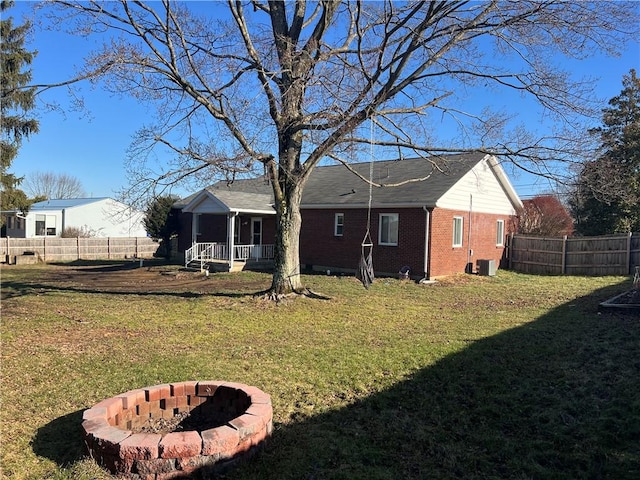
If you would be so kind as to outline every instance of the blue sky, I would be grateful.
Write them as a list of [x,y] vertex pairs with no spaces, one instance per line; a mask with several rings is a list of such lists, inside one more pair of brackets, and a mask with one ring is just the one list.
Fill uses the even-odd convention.
[[[40,132],[24,143],[10,170],[17,175],[27,177],[35,172],[51,172],[68,174],[78,177],[89,197],[116,196],[118,191],[128,184],[124,164],[127,149],[136,130],[144,124],[148,109],[131,98],[115,96],[87,84],[81,87],[85,108],[82,112],[72,110],[71,98],[66,88],[53,89],[45,93],[33,114],[40,120]],[[63,81],[73,76],[75,70],[81,66],[84,56],[95,46],[87,39],[41,30],[36,27],[27,47],[39,52],[32,65],[33,82],[42,84]],[[614,58],[598,56],[582,61],[571,61],[571,70],[578,77],[586,75],[598,77],[597,94],[605,100],[619,94],[622,88],[622,78],[632,68],[640,69],[640,43],[629,45],[622,57]],[[519,194],[524,198],[550,190],[549,182],[520,174],[510,178]],[[9,11],[16,23],[22,23],[22,15],[31,13],[32,2],[18,2]],[[60,104],[61,109],[49,112],[43,102]],[[192,192],[175,191],[180,195]]]

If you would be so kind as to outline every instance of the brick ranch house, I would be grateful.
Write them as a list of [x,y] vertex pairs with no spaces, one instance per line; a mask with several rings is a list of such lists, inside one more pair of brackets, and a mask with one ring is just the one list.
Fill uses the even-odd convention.
[[[300,260],[302,269],[351,273],[357,269],[369,217],[375,271],[377,276],[394,275],[407,266],[413,279],[428,279],[477,270],[477,260],[494,260],[496,267],[503,260],[506,236],[513,231],[516,212],[523,205],[495,156],[478,153],[438,157],[438,169],[428,160],[421,158],[374,162],[372,180],[377,183],[395,184],[412,179],[428,178],[394,187],[373,187],[370,215],[368,215],[369,185],[341,165],[320,166],[313,171],[304,190],[301,208],[303,222],[300,237]],[[179,211],[180,227],[178,250],[185,253],[185,263],[222,262],[224,270],[236,270],[272,262],[275,236],[275,216],[271,187],[264,177],[214,184],[176,203],[173,208]],[[351,167],[365,178],[369,178],[370,163],[356,163]]]

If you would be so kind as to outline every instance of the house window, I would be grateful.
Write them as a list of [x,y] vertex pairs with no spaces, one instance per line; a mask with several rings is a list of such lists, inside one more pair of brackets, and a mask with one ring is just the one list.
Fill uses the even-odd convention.
[[46,215],[36,215],[35,224],[35,234],[38,236],[45,236],[46,232]]
[[453,247],[462,247],[463,241],[463,217],[455,216],[453,219]]
[[15,217],[11,216],[8,216],[7,219],[7,227],[8,229],[12,229],[16,228],[15,223]]
[[496,229],[496,246],[503,246],[504,244],[504,220],[497,220]]
[[344,214],[342,213],[336,213],[335,215],[334,228],[334,236],[343,236],[344,222]]
[[37,214],[35,221],[35,232],[36,236],[56,236],[56,215],[51,215]]
[[391,214],[380,214],[379,219],[379,245],[387,245],[394,246],[398,245],[398,219],[399,217],[397,213]]

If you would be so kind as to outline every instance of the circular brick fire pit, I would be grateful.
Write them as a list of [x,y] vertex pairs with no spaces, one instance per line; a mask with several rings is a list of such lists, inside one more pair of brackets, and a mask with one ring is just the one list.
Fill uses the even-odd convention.
[[[100,402],[84,412],[82,425],[86,445],[92,458],[116,475],[138,480],[152,480],[186,478],[196,474],[205,476],[223,471],[256,452],[272,433],[272,408],[270,396],[257,388],[243,384],[218,381],[188,381],[179,383],[164,384],[133,390]],[[191,417],[188,429],[166,433],[147,433],[144,427],[161,419],[174,419],[180,415]],[[200,427],[194,423],[194,419],[202,422]]]

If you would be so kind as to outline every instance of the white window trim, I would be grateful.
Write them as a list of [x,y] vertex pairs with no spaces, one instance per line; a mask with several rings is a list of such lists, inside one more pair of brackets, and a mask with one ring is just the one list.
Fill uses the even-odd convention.
[[497,220],[496,227],[496,246],[500,247],[504,246],[504,220],[500,219],[501,220]]
[[[344,213],[335,213],[334,220],[334,236],[341,237],[344,235]],[[342,232],[338,232],[338,227],[341,227]],[[338,222],[339,218],[341,218],[343,222]]]
[[396,231],[396,239],[399,235],[399,213],[380,213],[379,216],[378,242],[379,245],[388,246],[397,246],[399,241],[393,242],[382,242],[382,229],[383,225],[382,218],[385,217],[394,217],[397,228]]
[[[452,237],[452,246],[455,248],[460,248],[463,246],[464,232],[464,218],[461,216],[453,216]],[[458,244],[456,241],[456,221],[459,220],[460,226],[460,240]]]

